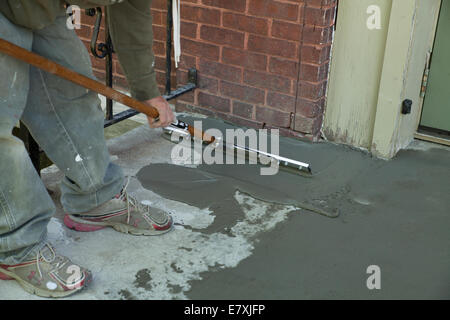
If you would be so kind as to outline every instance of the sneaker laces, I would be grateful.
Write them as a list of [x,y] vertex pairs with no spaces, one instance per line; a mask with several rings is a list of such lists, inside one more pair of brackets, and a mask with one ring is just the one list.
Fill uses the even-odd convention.
[[147,211],[147,213],[150,213],[150,206],[141,203],[134,197],[129,194],[126,190],[130,182],[130,176],[127,176],[127,181],[125,185],[122,190],[118,199],[127,202],[127,224],[131,223],[130,222],[131,216],[131,212],[130,208],[133,209],[133,208],[137,210],[138,211]]
[[[52,270],[56,270],[59,269],[64,266],[64,265],[67,261],[61,256],[56,254],[56,253],[54,249],[49,243],[45,243],[43,247],[37,252],[36,259],[37,268],[39,275],[41,279],[43,278],[41,269],[40,265],[41,259],[45,262],[50,264],[53,268]],[[44,249],[48,249],[49,250],[51,254],[50,258],[47,258],[45,254],[43,253]]]

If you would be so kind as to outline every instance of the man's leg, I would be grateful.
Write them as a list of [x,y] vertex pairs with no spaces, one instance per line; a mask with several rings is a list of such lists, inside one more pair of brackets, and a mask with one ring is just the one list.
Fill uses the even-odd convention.
[[[97,94],[58,77],[44,72],[32,67],[30,74],[30,92],[23,119],[33,135],[49,157],[66,174],[61,186],[62,193],[61,202],[67,213],[64,220],[67,227],[80,231],[94,231],[107,227],[112,227],[118,231],[138,235],[158,235],[170,231],[173,221],[168,214],[155,208],[144,207],[127,194],[122,171],[117,165],[111,163],[104,136],[104,117]],[[34,33],[33,51],[86,76],[94,78],[88,52],[73,30],[66,29],[66,17],[61,16],[51,25]]]
[[[27,105],[23,115],[23,120],[46,154],[65,174],[61,187],[62,192],[61,201],[66,212],[73,213],[86,212],[108,201],[118,194],[123,186],[124,178],[120,167],[111,163],[105,140],[103,127],[104,117],[97,94],[58,77],[32,67],[30,73],[30,90]],[[87,50],[73,30],[69,30],[66,26],[66,17],[62,16],[57,19],[55,23],[41,30],[34,32],[33,51],[86,76],[93,78],[90,59]]]
[[[90,282],[91,274],[87,269],[75,264],[66,257],[57,255],[53,247],[45,241],[47,233],[47,224],[55,211],[55,207],[45,187],[31,162],[22,142],[12,135],[12,129],[19,120],[26,105],[29,88],[29,66],[13,58],[0,54],[0,207],[0,280],[16,280],[27,292],[46,297],[63,297],[74,293],[82,289]],[[30,50],[32,46],[33,36],[32,32],[14,25],[0,13],[0,37],[24,48]],[[42,131],[48,128],[42,125]]]
[[[10,265],[20,263],[31,251],[35,251],[45,237],[49,220],[54,213],[54,205],[30,160],[22,141],[12,135],[12,129],[18,123],[26,104],[29,85],[29,65],[0,53],[0,205],[0,264],[6,264]],[[31,49],[33,37],[32,32],[26,29],[16,26],[0,14],[0,37],[26,49]]]

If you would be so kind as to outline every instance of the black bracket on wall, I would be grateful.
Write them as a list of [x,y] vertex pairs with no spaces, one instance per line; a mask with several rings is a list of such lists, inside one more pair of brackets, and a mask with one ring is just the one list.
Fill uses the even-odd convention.
[[412,109],[413,101],[409,99],[405,99],[402,103],[402,114],[407,115],[407,114],[411,114]]

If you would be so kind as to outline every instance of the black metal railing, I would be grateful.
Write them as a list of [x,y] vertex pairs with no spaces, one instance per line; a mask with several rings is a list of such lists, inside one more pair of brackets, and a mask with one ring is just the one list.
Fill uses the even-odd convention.
[[[172,4],[172,0],[168,0],[167,28],[166,51],[166,63],[165,86],[165,91],[164,98],[169,101],[196,88],[197,84],[197,72],[195,68],[188,70],[188,83],[184,86],[180,87],[175,90],[172,90],[171,76],[172,66],[171,62],[172,54],[172,35],[173,27]],[[105,35],[106,43],[97,43],[100,30],[101,22],[103,13],[101,8],[98,7],[94,9],[87,9],[86,14],[96,17],[93,34],[90,46],[92,54],[97,58],[101,59],[105,59],[106,79],[106,85],[113,87],[112,61],[114,50],[111,39],[109,35],[108,24],[105,24]],[[131,109],[115,114],[113,111],[113,101],[107,97],[106,102],[106,106],[105,127],[106,127],[131,117],[139,113],[139,112]]]

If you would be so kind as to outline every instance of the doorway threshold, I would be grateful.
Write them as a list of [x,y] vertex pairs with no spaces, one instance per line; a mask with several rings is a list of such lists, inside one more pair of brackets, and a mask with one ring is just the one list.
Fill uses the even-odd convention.
[[417,139],[448,146],[450,146],[450,132],[421,126],[418,129],[414,136]]

